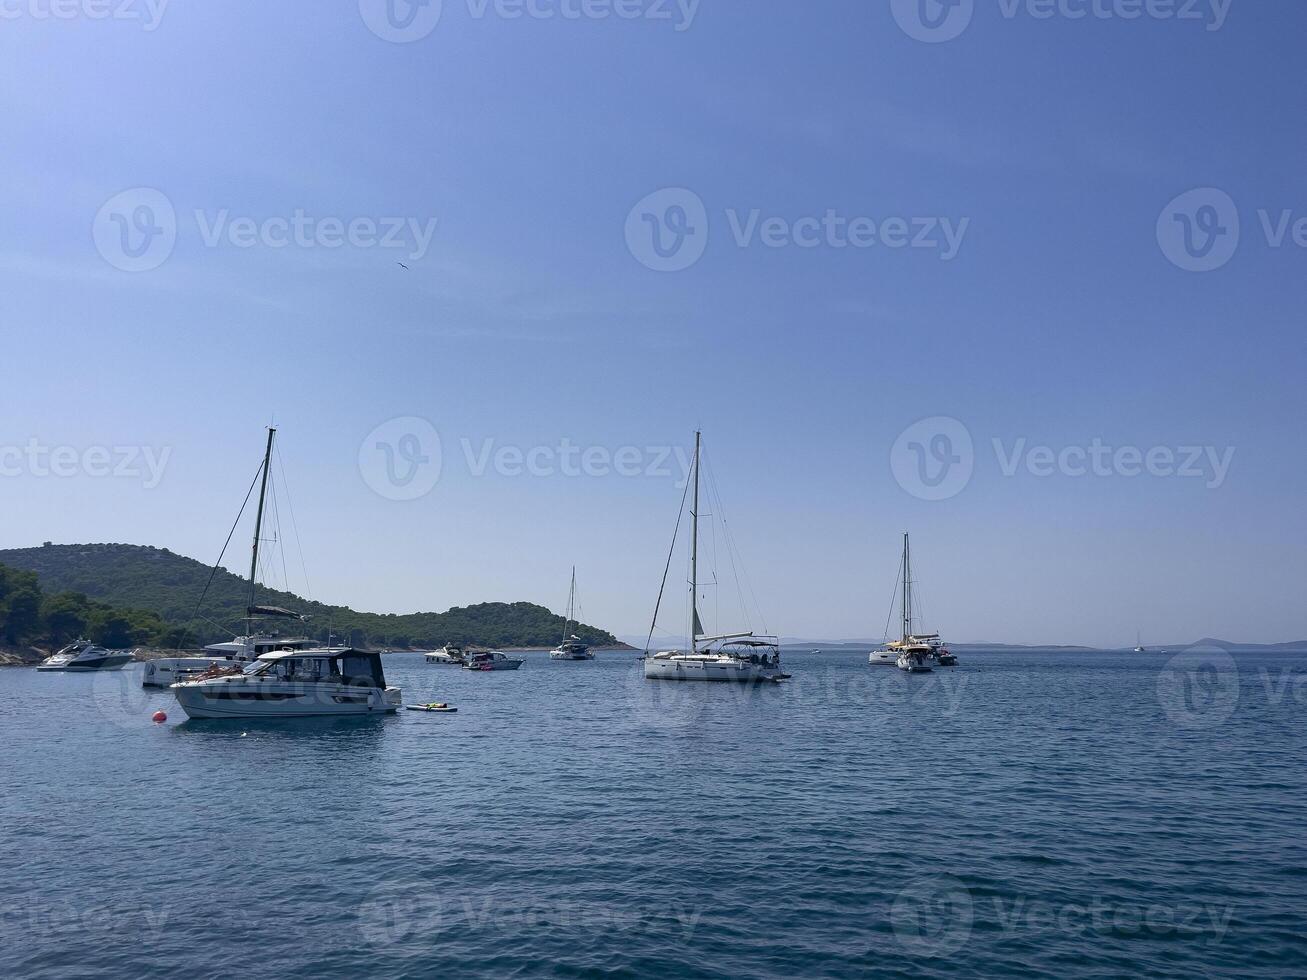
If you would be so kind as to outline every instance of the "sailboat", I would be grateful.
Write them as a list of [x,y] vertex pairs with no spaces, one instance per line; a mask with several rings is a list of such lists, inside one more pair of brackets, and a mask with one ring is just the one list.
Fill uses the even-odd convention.
[[909,533],[903,535],[901,620],[902,626],[900,639],[888,643],[869,654],[869,664],[874,665],[893,665],[904,671],[912,673],[924,673],[933,671],[933,662],[943,666],[956,666],[957,658],[944,645],[938,633],[914,633],[912,625],[913,620],[910,545]]
[[[646,679],[662,680],[760,683],[781,681],[790,677],[781,670],[778,637],[755,634],[751,631],[705,636],[698,612],[698,554],[701,452],[701,433],[696,432],[693,465],[693,488],[690,575],[690,650],[666,650],[652,655],[646,646],[644,658],[644,675]],[[654,620],[656,626],[658,608],[656,604]],[[665,570],[663,588],[667,584]]]
[[[394,713],[401,705],[401,689],[387,685],[379,653],[332,646],[307,648],[302,644],[260,653],[257,642],[240,645],[257,656],[252,663],[219,662],[195,677],[172,685],[177,700],[191,719],[243,718],[291,718]],[[253,624],[263,618],[305,618],[287,609],[256,604],[259,550],[266,505],[271,458],[276,428],[270,428],[260,473],[261,485],[255,524],[246,619],[248,641],[255,639]]]
[[567,613],[565,617],[562,640],[557,648],[551,651],[550,656],[553,660],[581,661],[594,659],[594,655],[590,650],[588,645],[577,636],[569,632],[574,621],[576,585],[575,565],[573,566]]
[[1137,630],[1137,644],[1133,652],[1138,653],[1144,653],[1149,652],[1142,646],[1141,637],[1141,632]]

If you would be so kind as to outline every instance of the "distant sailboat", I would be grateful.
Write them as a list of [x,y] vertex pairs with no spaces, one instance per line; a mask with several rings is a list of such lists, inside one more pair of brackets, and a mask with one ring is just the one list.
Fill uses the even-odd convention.
[[576,580],[575,566],[573,566],[567,613],[566,613],[562,640],[557,648],[550,652],[551,659],[574,661],[594,660],[594,656],[588,645],[577,636],[569,632],[575,619],[575,610]]
[[913,616],[911,567],[909,534],[905,532],[903,536],[901,611],[902,628],[900,639],[887,643],[879,649],[871,652],[868,657],[870,665],[892,665],[911,673],[931,672],[933,668],[932,661],[942,666],[955,666],[958,660],[944,645],[938,633],[914,633],[912,627]]
[[690,649],[665,651],[651,655],[645,650],[644,675],[646,679],[684,681],[751,682],[778,682],[790,677],[781,670],[778,637],[756,636],[752,631],[711,636],[705,635],[698,611],[698,529],[701,461],[701,434],[696,432],[695,450],[693,462],[693,487],[690,571]]
[[1148,652],[1143,646],[1141,640],[1141,634],[1137,629],[1137,644],[1133,651],[1136,653],[1144,653]]

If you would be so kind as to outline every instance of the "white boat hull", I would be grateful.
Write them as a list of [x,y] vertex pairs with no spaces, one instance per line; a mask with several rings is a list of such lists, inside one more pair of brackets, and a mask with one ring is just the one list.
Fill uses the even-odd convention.
[[165,658],[145,662],[142,678],[142,687],[168,688],[177,683],[194,679],[198,675],[215,666],[240,666],[234,661],[222,658]]
[[237,677],[182,683],[172,688],[181,707],[191,719],[222,719],[226,718],[263,719],[370,715],[395,713],[402,705],[400,688],[364,688],[333,684],[287,683],[250,680]]
[[895,666],[898,658],[894,652],[886,650],[878,650],[870,652],[868,660],[871,665],[890,666]]
[[554,660],[567,661],[583,661],[595,659],[593,654],[588,652],[579,653],[557,650],[550,652],[550,658]]
[[740,683],[775,682],[785,678],[780,668],[726,659],[720,661],[702,660],[680,660],[674,659],[662,660],[650,657],[644,661],[644,675],[646,679],[661,680]]

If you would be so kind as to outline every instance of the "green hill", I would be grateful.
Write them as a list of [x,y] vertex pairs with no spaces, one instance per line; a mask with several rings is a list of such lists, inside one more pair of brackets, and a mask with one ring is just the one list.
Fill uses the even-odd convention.
[[[45,593],[77,592],[99,603],[152,613],[171,631],[190,626],[194,644],[229,639],[245,614],[249,580],[220,568],[193,623],[192,614],[212,571],[211,567],[164,549],[123,544],[47,545],[43,547],[0,551],[0,564],[36,574]],[[442,613],[376,614],[306,600],[289,593],[259,588],[258,603],[286,608],[309,617],[308,623],[280,620],[280,633],[301,633],[325,641],[329,629],[338,640],[360,646],[435,647],[450,642],[493,647],[542,646],[557,644],[563,628],[562,616],[532,603],[490,603],[454,608]],[[613,634],[582,624],[572,632],[593,645],[616,645]]]

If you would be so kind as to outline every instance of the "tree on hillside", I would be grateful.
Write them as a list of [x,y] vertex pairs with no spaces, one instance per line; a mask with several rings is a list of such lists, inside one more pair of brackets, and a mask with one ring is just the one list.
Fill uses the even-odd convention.
[[85,635],[92,605],[84,594],[68,592],[48,597],[42,605],[41,616],[51,643],[55,646],[62,646],[68,642]]
[[16,644],[35,637],[39,632],[41,624],[40,614],[42,594],[35,574],[0,566],[0,634],[8,644]]

